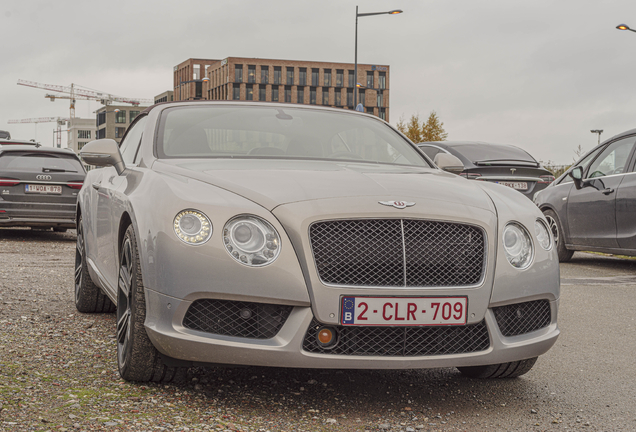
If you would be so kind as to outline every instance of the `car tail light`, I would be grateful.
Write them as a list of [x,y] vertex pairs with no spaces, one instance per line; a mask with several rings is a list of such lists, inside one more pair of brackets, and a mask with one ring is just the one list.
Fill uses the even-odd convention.
[[461,176],[468,179],[476,180],[480,180],[481,174],[477,173],[467,172],[464,172],[460,173],[460,177]]
[[81,189],[83,185],[83,182],[70,182],[66,184],[71,188],[76,189]]
[[548,184],[552,183],[555,179],[555,177],[551,175],[545,175],[538,177],[541,179],[537,182],[540,184]]
[[0,186],[14,186],[20,183],[20,180],[4,178],[0,178]]

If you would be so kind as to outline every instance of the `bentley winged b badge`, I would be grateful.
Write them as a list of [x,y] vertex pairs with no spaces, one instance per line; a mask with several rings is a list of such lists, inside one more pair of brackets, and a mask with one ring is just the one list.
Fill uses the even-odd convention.
[[390,206],[392,206],[398,209],[403,209],[407,207],[415,206],[415,202],[395,201],[380,201],[379,203],[383,205]]

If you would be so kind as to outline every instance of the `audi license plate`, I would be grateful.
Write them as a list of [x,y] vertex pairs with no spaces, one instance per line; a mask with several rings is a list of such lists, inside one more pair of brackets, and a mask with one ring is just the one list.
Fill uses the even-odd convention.
[[62,194],[62,186],[47,185],[43,185],[25,184],[25,192],[28,193],[52,194]]
[[528,186],[527,182],[515,182],[499,181],[495,183],[510,187],[517,190],[527,190]]
[[447,325],[465,325],[467,320],[467,297],[417,297],[409,298],[401,297],[397,298],[391,297],[342,297],[341,310],[341,320],[343,325],[366,326],[424,326]]

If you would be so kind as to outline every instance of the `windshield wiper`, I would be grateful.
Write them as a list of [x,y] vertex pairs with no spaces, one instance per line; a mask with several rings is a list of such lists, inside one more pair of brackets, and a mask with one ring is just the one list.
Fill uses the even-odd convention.
[[533,166],[538,167],[539,163],[526,160],[508,159],[489,159],[491,160],[486,160],[474,161],[475,166],[476,165],[488,165],[508,163],[519,163]]
[[72,172],[77,173],[77,171],[75,170],[68,170],[57,168],[49,168],[43,167],[42,170],[42,172]]

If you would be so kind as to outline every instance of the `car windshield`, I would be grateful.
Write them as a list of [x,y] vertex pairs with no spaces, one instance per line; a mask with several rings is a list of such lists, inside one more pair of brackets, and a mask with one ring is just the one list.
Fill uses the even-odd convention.
[[22,151],[18,152],[14,151],[4,153],[0,155],[0,169],[31,172],[84,172],[81,162],[78,159],[71,155],[56,153],[30,152]]
[[470,161],[474,163],[487,164],[495,164],[505,162],[514,162],[529,163],[536,166],[538,162],[525,151],[513,146],[496,145],[488,144],[463,144],[451,147],[464,156]]
[[429,167],[430,166],[416,149],[384,123],[369,117],[349,113],[285,107],[225,106],[209,106],[177,107],[164,111],[157,140],[157,153],[159,158],[273,158],[330,159]]

